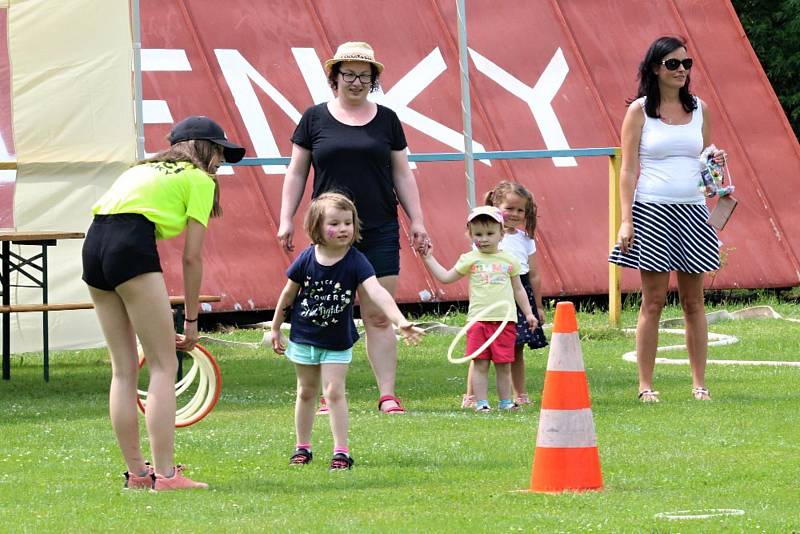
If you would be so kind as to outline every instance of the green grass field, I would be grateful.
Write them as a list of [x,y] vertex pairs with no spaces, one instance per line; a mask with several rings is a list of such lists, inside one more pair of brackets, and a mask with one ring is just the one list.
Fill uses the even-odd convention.
[[[429,335],[418,348],[401,347],[397,389],[410,413],[392,417],[376,412],[377,390],[360,341],[357,345],[348,383],[351,419],[351,449],[357,465],[350,473],[327,472],[331,443],[327,418],[317,418],[314,441],[316,457],[312,465],[297,469],[286,465],[294,444],[293,421],[294,374],[291,365],[265,349],[236,348],[208,343],[223,369],[223,392],[217,408],[199,424],[177,431],[177,460],[188,465],[188,475],[211,484],[212,490],[158,494],[121,490],[123,465],[107,416],[108,360],[102,349],[54,353],[49,384],[42,382],[40,354],[12,357],[12,381],[0,383],[0,530],[6,532],[97,532],[124,529],[131,532],[263,531],[404,532],[790,532],[800,529],[800,396],[800,367],[708,366],[708,385],[714,400],[706,404],[691,400],[689,366],[657,365],[655,381],[663,402],[655,406],[637,403],[636,365],[622,361],[621,354],[633,349],[634,339],[608,327],[604,313],[579,313],[578,319],[605,484],[604,491],[552,495],[518,492],[529,484],[548,349],[526,352],[529,390],[535,405],[515,413],[476,414],[458,408],[467,368],[446,362],[447,337]],[[740,344],[710,349],[710,359],[800,361],[800,324],[777,320],[714,323],[710,330],[739,336]],[[664,511],[719,509],[743,509],[745,515],[686,520],[667,520],[656,516]],[[242,330],[210,336],[239,341],[260,341],[262,331]],[[798,305],[762,300],[787,317],[800,317]],[[634,324],[635,310],[625,309],[624,324]],[[679,308],[669,307],[663,317],[680,317]],[[661,345],[680,342],[680,336],[664,336]],[[443,318],[453,324],[463,324],[463,315]],[[667,357],[686,358],[685,352],[664,353]]]

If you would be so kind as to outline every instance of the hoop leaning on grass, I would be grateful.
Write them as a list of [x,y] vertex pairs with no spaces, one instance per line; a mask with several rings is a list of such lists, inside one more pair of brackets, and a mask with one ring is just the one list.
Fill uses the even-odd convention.
[[466,335],[467,331],[484,317],[493,311],[500,307],[505,306],[506,318],[511,314],[513,304],[507,301],[496,301],[480,312],[461,329],[455,336],[448,349],[447,357],[450,362],[456,364],[467,362],[473,359],[490,346],[502,332],[509,321],[508,317],[502,321],[495,332],[476,350],[472,354],[459,358],[453,358],[452,354],[458,342]]
[[[179,407],[176,412],[176,427],[184,427],[194,424],[208,415],[218,401],[221,391],[221,372],[213,356],[202,346],[197,344],[193,350],[186,353],[193,359],[193,365],[185,375],[175,385],[177,398],[188,389],[199,374],[197,388],[193,396],[183,407]],[[145,414],[147,391],[138,390],[137,404],[141,412]],[[143,368],[146,358],[140,347],[139,356],[139,368]]]

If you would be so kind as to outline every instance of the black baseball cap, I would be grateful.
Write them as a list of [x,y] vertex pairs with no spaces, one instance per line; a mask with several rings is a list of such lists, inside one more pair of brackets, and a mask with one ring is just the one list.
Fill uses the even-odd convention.
[[229,163],[235,163],[240,161],[245,155],[246,149],[227,140],[224,130],[213,120],[205,116],[195,115],[186,118],[175,124],[169,135],[168,139],[172,145],[183,141],[200,139],[211,141],[223,147],[225,161]]

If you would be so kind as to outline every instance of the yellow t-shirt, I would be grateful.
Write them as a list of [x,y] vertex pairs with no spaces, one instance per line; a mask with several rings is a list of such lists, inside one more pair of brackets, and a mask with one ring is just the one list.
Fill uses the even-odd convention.
[[468,313],[468,320],[472,319],[491,304],[503,300],[511,303],[507,314],[503,308],[499,308],[481,319],[485,321],[500,321],[507,320],[516,322],[516,309],[511,277],[520,274],[520,262],[509,253],[501,251],[491,254],[487,254],[474,250],[460,256],[454,270],[463,275],[469,275],[469,287],[470,299]]
[[93,205],[92,214],[107,215],[127,213],[141,214],[154,223],[158,240],[168,239],[178,235],[183,231],[190,217],[207,226],[213,204],[215,184],[208,174],[189,163],[180,162],[176,163],[157,162],[138,165],[129,169],[117,178],[111,188]]

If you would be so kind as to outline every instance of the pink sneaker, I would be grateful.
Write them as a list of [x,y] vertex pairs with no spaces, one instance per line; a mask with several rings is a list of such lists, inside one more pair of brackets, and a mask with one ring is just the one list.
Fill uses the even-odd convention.
[[519,406],[532,404],[532,403],[527,394],[521,394],[516,397],[514,402]]
[[183,475],[184,466],[178,464],[175,468],[174,477],[168,478],[158,474],[155,475],[155,482],[153,488],[156,491],[163,491],[187,489],[208,489],[208,484],[191,480]]
[[141,476],[134,475],[127,471],[124,473],[125,479],[124,489],[153,489],[155,484],[155,475],[153,469],[150,465],[147,465],[148,474]]
[[474,395],[464,394],[462,398],[461,408],[464,409],[470,408],[474,408],[475,404],[475,397]]
[[328,407],[324,396],[320,396],[319,403],[319,408],[317,412],[316,411],[316,415],[328,415],[329,413],[329,409]]

